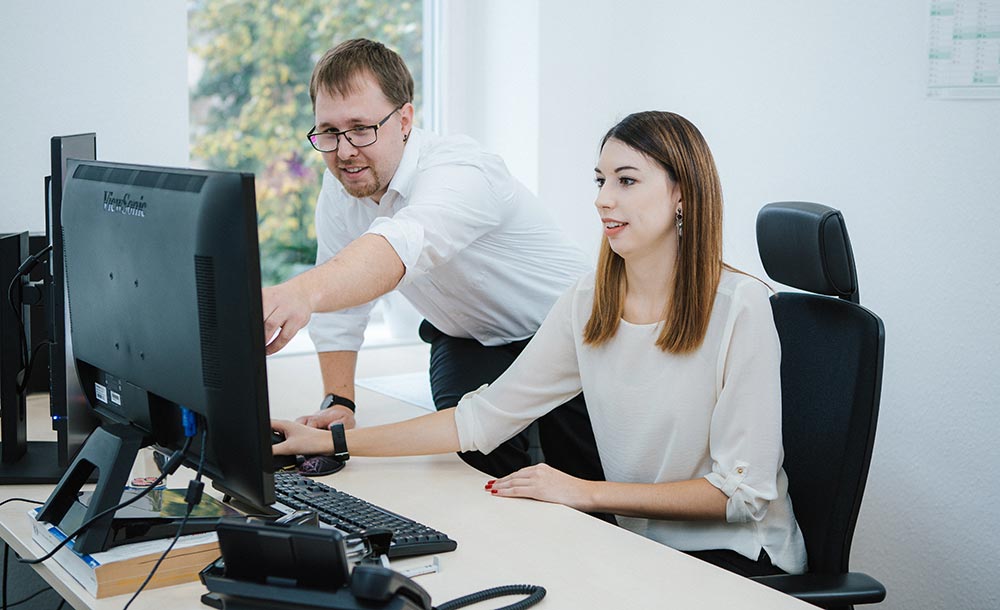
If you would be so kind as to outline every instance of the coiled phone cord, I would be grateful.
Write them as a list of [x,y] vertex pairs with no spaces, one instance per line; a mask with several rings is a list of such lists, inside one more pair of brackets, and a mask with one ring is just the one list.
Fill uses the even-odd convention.
[[513,595],[528,595],[528,597],[513,604],[496,609],[497,610],[524,610],[540,602],[546,594],[546,590],[542,586],[520,584],[522,585],[508,585],[484,590],[454,599],[435,607],[435,610],[453,610],[490,599]]

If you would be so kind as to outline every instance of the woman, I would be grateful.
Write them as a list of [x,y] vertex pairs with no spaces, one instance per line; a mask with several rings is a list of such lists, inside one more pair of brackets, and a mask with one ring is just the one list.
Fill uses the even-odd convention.
[[[495,496],[529,498],[565,504],[583,511],[615,513],[621,526],[746,576],[806,570],[804,542],[792,512],[782,460],[779,369],[780,351],[765,284],[722,263],[722,192],[712,155],[700,132],[684,118],[667,112],[643,112],[626,117],[605,135],[595,173],[598,190],[596,205],[604,230],[598,268],[561,297],[525,351],[495,383],[465,396],[454,409],[387,426],[347,431],[347,444],[353,455],[407,455],[479,450],[486,453],[580,391],[584,391],[607,481],[582,481],[541,463],[486,484],[486,490]],[[286,422],[273,423],[288,439],[275,447],[275,453],[331,453],[331,434]]]

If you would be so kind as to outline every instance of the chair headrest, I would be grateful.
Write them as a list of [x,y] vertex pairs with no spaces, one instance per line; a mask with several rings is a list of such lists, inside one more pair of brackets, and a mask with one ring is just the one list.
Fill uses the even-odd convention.
[[765,205],[758,214],[756,226],[758,249],[764,267],[769,277],[776,281],[799,289],[821,294],[840,297],[858,303],[858,285],[854,259],[845,222],[840,211],[820,204],[807,202],[777,202]]

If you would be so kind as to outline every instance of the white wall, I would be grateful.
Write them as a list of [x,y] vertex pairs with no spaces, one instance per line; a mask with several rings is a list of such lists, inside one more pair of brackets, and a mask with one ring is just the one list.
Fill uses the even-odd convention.
[[617,120],[638,109],[666,109],[684,114],[703,130],[720,168],[726,200],[726,257],[739,267],[761,274],[753,232],[755,214],[763,203],[778,200],[815,200],[844,211],[858,264],[861,301],[884,318],[887,336],[882,406],[871,473],[853,549],[852,567],[878,576],[889,588],[884,608],[1000,608],[996,571],[1000,534],[994,508],[1000,500],[995,471],[1000,464],[998,396],[1000,392],[1000,276],[996,233],[1000,222],[1000,101],[930,101],[926,97],[928,3],[901,0],[872,3],[853,0],[730,2],[544,0],[540,5],[540,198],[559,212],[565,226],[593,251],[597,238],[592,172],[600,136]]
[[539,41],[538,0],[441,0],[443,11],[441,107],[441,132],[466,134],[477,140],[485,149],[502,157],[513,175],[534,192],[538,191],[538,114],[539,70],[538,55]]
[[0,111],[3,127],[0,141],[0,232],[45,230],[43,177],[50,174],[49,141],[51,136],[96,131],[99,159],[166,165],[188,165],[187,14],[184,0],[161,1],[100,0],[95,2],[10,0],[0,3],[0,73],[3,77]]

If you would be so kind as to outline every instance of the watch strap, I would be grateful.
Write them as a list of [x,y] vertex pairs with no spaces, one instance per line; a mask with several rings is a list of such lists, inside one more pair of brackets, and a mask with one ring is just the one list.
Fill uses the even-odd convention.
[[340,396],[333,393],[329,393],[324,398],[321,404],[321,410],[329,408],[335,405],[339,405],[347,407],[352,412],[356,412],[356,404],[351,400],[345,397]]
[[339,423],[330,424],[329,429],[332,435],[334,452],[333,455],[334,459],[341,461],[347,461],[350,457],[347,446],[345,429],[343,423]]

